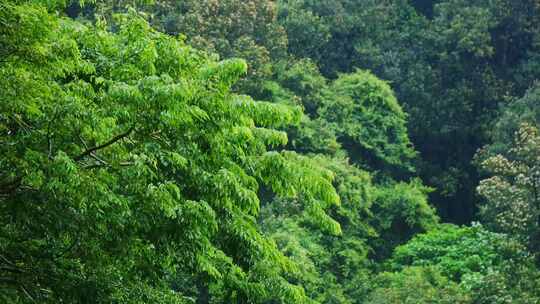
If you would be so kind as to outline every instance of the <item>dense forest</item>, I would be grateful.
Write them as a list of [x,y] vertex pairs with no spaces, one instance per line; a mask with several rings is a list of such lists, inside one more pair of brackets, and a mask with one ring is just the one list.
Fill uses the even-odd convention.
[[0,303],[119,303],[202,304],[234,303],[385,304],[540,304],[540,81],[540,0],[4,0],[0,0]]

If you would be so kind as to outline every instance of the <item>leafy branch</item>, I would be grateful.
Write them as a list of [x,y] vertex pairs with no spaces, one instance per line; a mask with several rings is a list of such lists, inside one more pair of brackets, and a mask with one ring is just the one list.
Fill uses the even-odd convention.
[[134,128],[132,125],[126,132],[125,132],[118,135],[114,137],[108,141],[100,145],[96,146],[93,147],[86,150],[81,154],[74,158],[77,162],[87,156],[91,155],[94,152],[105,148],[119,141],[128,136],[133,132]]

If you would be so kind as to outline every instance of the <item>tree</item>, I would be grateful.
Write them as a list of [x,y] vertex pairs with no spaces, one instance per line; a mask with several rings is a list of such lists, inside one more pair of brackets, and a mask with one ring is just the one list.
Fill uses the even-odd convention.
[[466,292],[460,289],[459,285],[450,281],[444,276],[440,272],[437,268],[431,267],[408,267],[400,272],[384,272],[378,275],[375,279],[375,288],[369,295],[365,303],[372,304],[396,304],[400,303],[409,304],[426,304],[430,303],[443,304],[459,303],[461,304],[472,303]]
[[444,224],[426,233],[418,235],[406,244],[398,247],[389,262],[395,270],[399,270],[408,266],[439,266],[445,276],[458,282],[465,275],[476,272],[485,274],[488,270],[504,267],[508,259],[513,259],[517,262],[527,256],[527,252],[525,248],[505,235],[490,232],[480,225],[462,228],[448,224]]
[[295,265],[281,253],[273,241],[261,233],[256,221],[260,203],[257,193],[261,187],[286,198],[309,197],[301,209],[337,234],[340,226],[325,214],[324,207],[340,203],[332,184],[332,174],[307,158],[292,152],[271,150],[287,143],[286,134],[275,129],[299,122],[300,108],[254,101],[249,97],[231,93],[231,86],[246,73],[246,63],[238,59],[218,62],[174,38],[155,31],[135,13],[117,15],[114,33],[102,22],[92,25],[58,17],[56,3],[47,9],[31,1],[2,2],[0,6],[0,102],[0,256],[0,299],[12,303],[56,303],[60,302],[95,303],[191,303],[195,301],[215,303],[255,303],[272,300],[291,303],[309,302],[302,288],[289,282],[286,275],[295,271]]
[[390,82],[404,110],[409,114],[408,125],[410,138],[421,155],[421,160],[417,165],[417,171],[426,184],[437,189],[429,195],[444,219],[459,223],[468,223],[475,217],[475,187],[480,177],[471,161],[478,148],[488,143],[491,125],[499,105],[504,104],[509,98],[522,95],[538,76],[539,6],[536,0],[518,1],[502,0],[490,1],[480,0],[408,1],[400,0],[382,1],[362,0],[302,1],[280,1],[278,19],[288,33],[289,51],[299,57],[309,57],[319,66],[326,77],[335,78],[341,73],[349,73],[359,68],[369,70],[378,77]]
[[479,194],[486,199],[481,206],[480,213],[486,224],[495,231],[511,234],[526,243],[530,244],[533,248],[537,248],[540,234],[540,135],[537,127],[524,123],[515,134],[514,145],[502,154],[491,156],[481,162],[481,167],[493,176],[481,181],[477,189]]
[[253,0],[245,1],[235,0],[217,1],[213,0],[197,1],[157,1],[155,23],[167,33],[175,35],[185,35],[189,44],[207,51],[217,53],[223,58],[242,58],[247,60],[249,66],[247,78],[240,81],[238,85],[240,90],[245,93],[260,94],[262,82],[272,76],[273,63],[286,57],[287,35],[276,19],[277,9],[273,1],[263,0]]
[[497,154],[505,154],[511,149],[515,142],[515,136],[522,124],[526,123],[532,125],[540,125],[540,108],[538,105],[540,101],[540,86],[536,82],[521,98],[514,98],[500,108],[500,113],[492,124],[493,127],[489,134],[490,136],[490,142],[484,148],[486,156],[493,156]]
[[[323,92],[327,87],[327,79],[321,74],[317,65],[312,60],[304,58],[299,60],[289,61],[281,61],[275,64],[273,80],[276,84],[293,95],[300,99],[300,102],[304,108],[307,115],[312,118],[317,117],[317,111],[323,104]],[[271,93],[269,98],[273,99]],[[289,96],[288,99],[295,99]]]
[[371,174],[352,165],[345,159],[320,155],[316,155],[313,159],[335,173],[334,185],[341,199],[341,205],[330,208],[329,213],[340,225],[342,233],[339,235],[321,234],[316,226],[298,210],[304,203],[300,200],[275,200],[263,207],[262,222],[265,231],[273,238],[284,253],[299,265],[299,272],[293,277],[304,286],[308,295],[322,303],[363,303],[371,287],[372,278],[376,270],[378,261],[390,255],[394,247],[405,243],[413,234],[426,231],[437,223],[435,212],[427,203],[423,186],[415,182],[384,186],[372,182]]
[[374,251],[374,255],[375,259],[380,261],[389,257],[394,250],[396,246],[403,244],[410,240],[415,235],[433,229],[439,221],[436,211],[428,202],[428,193],[433,190],[425,186],[417,179],[407,182],[389,183],[378,186],[373,192],[373,205],[370,210],[372,214],[371,224],[378,233],[378,237],[371,240],[370,244]]
[[[458,284],[460,289],[471,301],[465,303],[534,303],[540,300],[539,287],[540,272],[535,268],[533,256],[528,251],[526,247],[508,235],[492,232],[480,225],[474,225],[470,227],[461,227],[445,224],[424,234],[420,234],[404,245],[397,247],[392,257],[388,262],[393,271],[405,271],[411,267],[421,267],[436,268],[437,273]],[[446,285],[439,286],[439,292],[443,291]]]
[[412,171],[412,161],[416,154],[408,137],[406,125],[407,116],[398,103],[390,86],[367,71],[358,71],[352,74],[341,75],[324,93],[324,103],[318,113],[321,118],[327,121],[334,130],[339,140],[349,152],[353,160],[372,169],[379,169],[389,173],[393,169]]
[[179,1],[167,0],[123,0],[119,1],[103,0],[89,5],[83,2],[83,7],[77,2],[73,3],[68,11],[72,17],[81,16],[92,20],[102,18],[110,20],[115,13],[124,13],[131,7],[147,15],[151,24],[157,29],[165,33],[185,39],[188,44],[199,49],[216,55],[223,59],[236,58],[242,58],[246,60],[249,67],[246,75],[235,84],[235,90],[257,97],[261,92],[263,82],[272,76],[274,63],[287,57],[287,34],[277,20],[277,8],[274,2],[270,0],[227,0],[223,1],[209,0],[200,1],[196,0]]

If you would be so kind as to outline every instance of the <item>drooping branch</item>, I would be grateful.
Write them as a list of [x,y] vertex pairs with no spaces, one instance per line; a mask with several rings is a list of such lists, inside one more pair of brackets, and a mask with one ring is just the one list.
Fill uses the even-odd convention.
[[114,137],[108,141],[102,144],[88,149],[81,154],[77,156],[74,158],[76,161],[80,160],[96,151],[107,147],[130,135],[130,134],[134,129],[134,127],[130,127],[127,131],[118,135]]

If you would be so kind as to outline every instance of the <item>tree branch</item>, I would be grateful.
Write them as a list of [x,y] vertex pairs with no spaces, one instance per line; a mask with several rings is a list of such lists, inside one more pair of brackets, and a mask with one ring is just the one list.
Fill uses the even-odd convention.
[[110,140],[105,143],[102,144],[91,148],[86,150],[86,151],[79,155],[74,158],[77,162],[78,161],[98,150],[105,148],[128,136],[134,129],[134,127],[130,127],[127,131],[118,135],[114,137]]
[[35,299],[34,299],[24,285],[21,284],[20,286],[22,290],[29,299],[30,299],[32,303],[36,303]]

